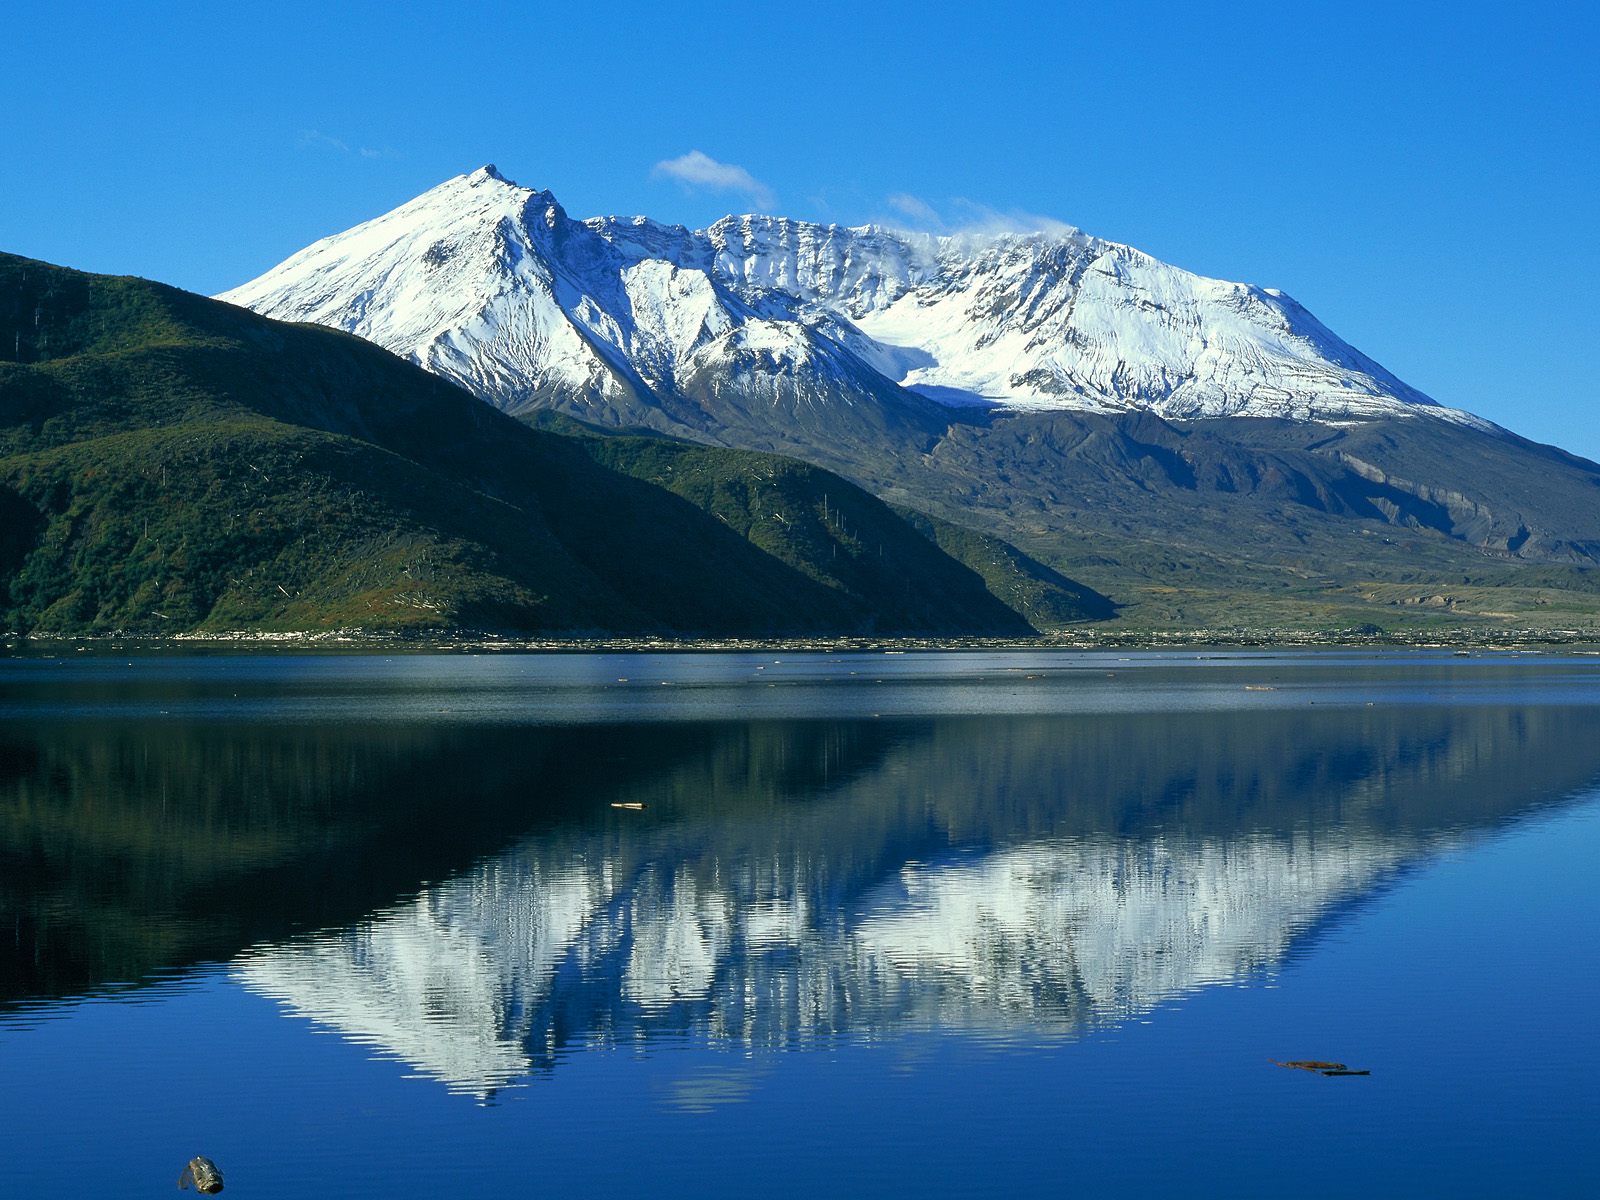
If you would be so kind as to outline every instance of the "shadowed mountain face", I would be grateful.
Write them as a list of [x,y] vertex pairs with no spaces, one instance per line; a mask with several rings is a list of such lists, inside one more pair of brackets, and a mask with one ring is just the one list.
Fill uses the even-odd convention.
[[910,459],[866,451],[837,468],[883,497],[995,533],[1051,567],[1112,597],[1134,624],[1255,630],[1318,628],[1452,626],[1595,629],[1600,618],[1600,466],[1508,434],[1428,420],[1372,420],[1333,427],[1314,423],[1232,418],[1189,421],[1062,412],[975,414],[953,422],[935,448]]
[[[222,679],[183,697],[146,679],[133,689],[110,678],[52,695],[50,711],[12,690],[0,756],[0,910],[7,933],[4,1000],[13,1006],[158,977],[224,958],[244,985],[458,1089],[485,1096],[590,1044],[667,1035],[772,1048],[935,1025],[994,1036],[1071,1034],[1282,963],[1306,936],[1416,863],[1571,795],[1600,777],[1600,710],[1484,675],[1449,704],[1418,703],[1427,675],[1390,670],[1386,703],[1365,706],[1371,675],[1309,707],[1288,682],[1271,698],[1180,676],[1129,685],[1105,677],[1103,659],[1034,693],[1002,673],[970,693],[849,677],[793,702],[830,717],[759,714],[784,689],[691,687],[669,705],[658,682],[618,689],[595,677],[558,694],[486,683],[442,688],[419,675],[336,668],[276,691],[299,699],[264,719],[271,665],[257,679]],[[924,713],[936,694],[964,715]],[[168,705],[175,719],[135,713]]]

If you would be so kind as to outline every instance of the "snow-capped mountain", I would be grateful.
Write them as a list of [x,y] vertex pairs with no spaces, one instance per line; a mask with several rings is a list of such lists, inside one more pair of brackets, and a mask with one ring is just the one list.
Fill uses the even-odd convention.
[[385,216],[313,245],[264,276],[222,297],[283,319],[318,322],[354,332],[455,381],[508,412],[558,406],[592,421],[713,432],[720,428],[770,423],[801,429],[864,400],[854,416],[875,425],[915,423],[935,406],[895,386],[845,345],[839,323],[797,297],[737,282],[714,267],[714,253],[702,235],[649,222],[574,221],[549,193],[518,187],[487,167],[449,181]]
[[[1201,277],[1075,230],[942,236],[742,215],[697,231],[640,217],[572,219],[550,193],[519,187],[488,167],[450,180],[383,216],[319,242],[222,298],[280,319],[324,323],[375,341],[514,414],[553,408],[595,426],[649,429],[717,445],[786,454],[836,471],[883,498],[1004,539],[1122,603],[1134,601],[1155,620],[1236,620],[1238,593],[1260,591],[1280,604],[1282,563],[1340,586],[1381,579],[1411,588],[1391,595],[1362,585],[1361,604],[1451,604],[1452,596],[1434,583],[1415,589],[1415,531],[1451,564],[1436,580],[1479,579],[1486,561],[1600,562],[1600,467],[1524,441],[1484,419],[1437,404],[1334,335],[1299,304],[1277,291]],[[1521,602],[1496,601],[1482,612],[1498,621],[1522,613]],[[1296,606],[1283,619],[1299,621],[1317,612]],[[1349,590],[1330,599],[1343,615]]]
[[602,423],[681,428],[717,438],[718,430],[800,426],[820,432],[840,420],[929,428],[942,424],[940,405],[1117,412],[1147,410],[1171,418],[1265,416],[1329,422],[1420,413],[1487,428],[1478,418],[1436,404],[1333,335],[1300,305],[1278,291],[1202,278],[1123,246],[1075,232],[944,236],[822,225],[765,216],[729,217],[697,232],[640,218],[571,219],[550,193],[518,186],[486,167],[448,181],[386,215],[313,244],[268,273],[220,297],[277,318],[327,324],[361,335],[450,379],[508,411],[555,406]]

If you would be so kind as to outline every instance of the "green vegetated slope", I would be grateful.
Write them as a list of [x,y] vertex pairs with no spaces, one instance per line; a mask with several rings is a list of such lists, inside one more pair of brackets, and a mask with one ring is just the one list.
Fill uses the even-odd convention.
[[888,618],[902,625],[918,623],[932,597],[917,595],[901,564],[949,557],[969,569],[953,579],[939,602],[971,608],[974,616],[996,596],[1038,630],[1115,615],[1115,606],[1108,598],[1057,573],[1003,541],[910,509],[891,507],[833,473],[790,458],[758,452],[729,450],[653,436],[594,436],[577,423],[554,414],[538,414],[539,424],[575,433],[596,462],[665,489],[708,512],[760,548],[804,574],[821,580],[825,573],[854,595],[877,596]]
[[[863,492],[824,472],[764,456],[631,445],[600,455],[590,441],[529,428],[361,339],[319,327],[287,325],[149,281],[88,275],[13,256],[0,256],[0,628],[27,632],[470,628],[555,633],[661,633],[729,636],[880,633],[1025,635],[1030,623],[969,568]],[[782,536],[761,522],[762,498],[781,492],[796,531]],[[658,469],[676,454],[692,454],[707,486],[689,486]]]

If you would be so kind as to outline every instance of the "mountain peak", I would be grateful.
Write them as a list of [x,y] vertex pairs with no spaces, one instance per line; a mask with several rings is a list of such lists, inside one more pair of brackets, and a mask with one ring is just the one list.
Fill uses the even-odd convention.
[[[481,214],[495,212],[502,198],[515,203],[525,214],[537,214],[539,220],[551,227],[567,219],[567,214],[552,192],[519,184],[502,174],[494,164],[485,165],[465,175],[454,177],[423,195],[429,198],[435,198],[447,207],[455,205],[461,183],[487,198],[489,209],[463,205],[457,212],[477,211]],[[447,221],[452,214],[446,214]]]

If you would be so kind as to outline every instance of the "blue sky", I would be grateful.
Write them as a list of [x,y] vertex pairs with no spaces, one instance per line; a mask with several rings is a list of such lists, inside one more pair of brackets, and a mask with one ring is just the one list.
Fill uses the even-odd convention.
[[766,208],[814,220],[960,226],[999,216],[1057,218],[1206,274],[1284,288],[1351,342],[1442,402],[1472,409],[1527,435],[1600,459],[1600,422],[1586,359],[1600,341],[1600,86],[1600,17],[1578,4],[1315,4],[992,3],[954,7],[861,3],[544,5],[316,3],[123,5],[58,1],[11,6],[0,43],[0,248],[92,270],[142,274],[208,293],[246,280],[312,240],[384,211],[449,176],[491,161],[513,180],[553,190],[573,215],[638,212],[699,226],[726,212]]

